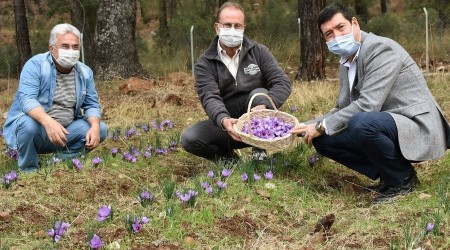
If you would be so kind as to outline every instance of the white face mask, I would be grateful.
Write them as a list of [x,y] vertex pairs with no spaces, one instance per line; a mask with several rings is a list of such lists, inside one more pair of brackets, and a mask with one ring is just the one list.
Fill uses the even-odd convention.
[[236,47],[241,45],[243,41],[244,32],[243,28],[242,30],[237,30],[233,27],[229,29],[219,28],[219,39],[225,46],[230,47]]
[[344,35],[336,37],[332,40],[326,43],[330,52],[347,58],[356,53],[359,48],[361,44],[362,43],[356,42],[356,41],[353,34],[353,25],[351,33]]
[[79,59],[80,53],[80,51],[78,50],[68,49],[70,50],[62,49],[58,49],[58,57],[56,60],[57,63],[61,66],[65,68],[71,68],[76,64]]

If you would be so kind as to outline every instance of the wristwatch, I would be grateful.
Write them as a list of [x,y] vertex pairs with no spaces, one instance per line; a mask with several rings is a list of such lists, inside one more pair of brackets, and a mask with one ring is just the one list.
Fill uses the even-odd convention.
[[315,128],[320,134],[324,134],[325,132],[325,127],[324,129],[322,121],[318,121],[315,126]]

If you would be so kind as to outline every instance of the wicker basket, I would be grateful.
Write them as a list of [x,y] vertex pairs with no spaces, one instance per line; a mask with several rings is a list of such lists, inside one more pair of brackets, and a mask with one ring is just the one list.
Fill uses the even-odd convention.
[[[275,105],[271,99],[267,94],[261,93],[257,93],[251,97],[250,101],[249,101],[247,113],[243,114],[233,126],[234,131],[238,134],[244,143],[260,148],[264,149],[270,152],[275,152],[290,148],[296,144],[296,140],[297,136],[290,134],[286,135],[286,136],[268,140],[269,139],[263,139],[253,135],[251,130],[251,126],[249,126],[249,134],[243,132],[242,130],[246,123],[250,124],[253,117],[260,118],[264,118],[269,117],[282,119],[285,122],[293,123],[295,127],[300,124],[297,118],[287,113],[278,110]],[[251,106],[253,101],[256,96],[265,96],[270,102],[274,110],[268,109],[262,109],[256,110],[251,112]]]

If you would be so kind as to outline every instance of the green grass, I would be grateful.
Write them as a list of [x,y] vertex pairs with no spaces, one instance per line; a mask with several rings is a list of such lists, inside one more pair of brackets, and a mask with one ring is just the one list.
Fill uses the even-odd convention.
[[[179,147],[174,152],[145,159],[140,155],[136,163],[125,162],[120,154],[114,158],[110,154],[110,148],[119,147],[123,152],[132,147],[144,149],[159,139],[163,145],[178,137],[183,128],[205,117],[200,105],[178,106],[166,101],[169,94],[176,94],[185,100],[197,100],[193,84],[179,85],[162,81],[154,86],[152,90],[132,96],[119,96],[118,87],[120,82],[97,83],[109,131],[120,131],[121,137],[128,128],[138,128],[139,134],[128,139],[108,140],[82,160],[84,167],[81,171],[73,170],[69,161],[47,166],[46,162],[51,159],[51,155],[42,156],[43,168],[37,173],[19,175],[19,180],[8,189],[0,187],[0,212],[10,218],[0,217],[0,249],[88,249],[90,233],[97,233],[106,245],[119,244],[121,249],[150,249],[160,247],[171,249],[306,249],[403,249],[423,247],[427,249],[446,249],[450,248],[449,225],[450,199],[448,181],[450,174],[450,154],[439,160],[417,164],[416,168],[421,184],[416,191],[389,204],[371,205],[372,195],[355,191],[346,180],[360,184],[371,183],[368,179],[326,158],[322,158],[311,168],[307,159],[315,151],[300,142],[298,147],[286,152],[273,155],[273,161],[253,166],[248,157],[249,149],[240,150],[242,161],[233,167],[233,174],[226,180],[228,185],[220,195],[207,195],[199,186],[201,181],[216,182],[206,176],[209,169],[220,171],[220,167],[186,153]],[[294,91],[282,110],[293,114],[302,121],[325,112],[333,106],[337,91],[336,81],[311,83],[293,82]],[[448,92],[450,76],[441,74],[427,76],[428,83],[445,113],[450,111]],[[199,194],[193,207],[184,205],[176,198],[168,199],[164,196],[163,186],[169,180],[174,181],[176,190],[197,189]],[[145,215],[152,219],[138,234],[129,234],[124,227],[124,219],[127,214]],[[46,233],[57,218],[72,224],[59,243],[52,244]],[[169,130],[144,132],[138,125],[149,123],[157,118],[173,120],[175,127]],[[274,179],[248,183],[242,182],[240,175],[250,169],[263,176],[268,166],[274,169]],[[315,225],[323,216],[335,214],[335,221],[327,235],[314,232]],[[111,205],[115,215],[111,222],[101,223],[96,221],[98,209],[103,205]],[[155,195],[155,203],[145,208],[138,203],[137,197],[146,188]],[[0,174],[16,167],[14,161],[0,154]],[[421,238],[427,223],[440,221],[431,234]],[[100,156],[105,161],[98,167],[92,166],[92,158]],[[11,100],[12,91],[2,91],[0,97],[4,100]],[[173,206],[173,216],[166,216],[166,208]],[[293,106],[299,107],[297,111],[290,111]],[[6,149],[3,140],[0,147]]]

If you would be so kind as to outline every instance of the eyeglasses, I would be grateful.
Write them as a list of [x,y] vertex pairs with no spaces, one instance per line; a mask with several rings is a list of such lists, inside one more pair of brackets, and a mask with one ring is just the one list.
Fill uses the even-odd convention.
[[72,48],[74,50],[79,50],[80,48],[81,47],[77,44],[73,45],[65,44],[61,44],[59,47],[55,45],[53,46],[56,48],[67,50],[71,49]]
[[217,22],[221,27],[222,28],[226,30],[230,30],[233,26],[235,30],[239,30],[240,31],[244,29],[245,28],[245,24],[241,24],[237,23],[234,24],[230,23],[223,23]]

